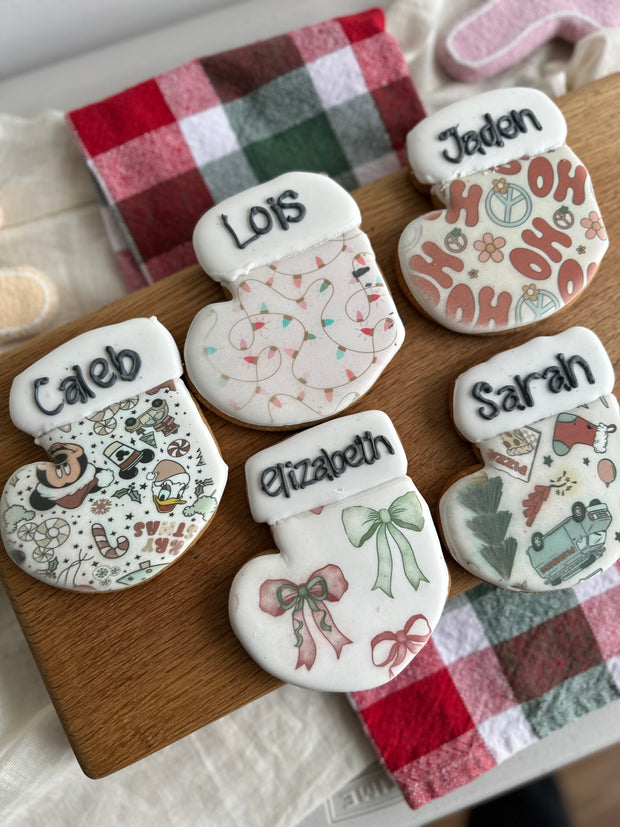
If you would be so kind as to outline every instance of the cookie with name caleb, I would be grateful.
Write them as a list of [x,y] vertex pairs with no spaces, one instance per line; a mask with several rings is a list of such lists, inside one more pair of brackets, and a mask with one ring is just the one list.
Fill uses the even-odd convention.
[[263,553],[246,563],[235,578],[230,591],[229,612],[232,628],[247,651],[264,669],[287,682],[328,691],[351,691],[379,686],[397,675],[425,644],[439,618],[448,593],[448,573],[428,507],[407,474],[407,459],[391,420],[381,411],[366,411],[315,426],[251,457],[245,465],[250,507],[255,521],[270,523],[278,553]]
[[249,427],[269,429],[290,428],[327,418],[341,412],[367,392],[399,349],[404,339],[404,328],[377,263],[368,237],[360,230],[361,216],[354,198],[327,176],[292,171],[226,200],[207,212],[199,221],[193,237],[197,257],[209,277],[221,283],[230,295],[230,301],[206,305],[194,318],[185,341],[185,362],[190,381],[205,404],[226,418]]
[[589,329],[578,327],[550,337],[540,337],[502,353],[462,374],[456,381],[453,397],[453,415],[456,429],[473,444],[484,466],[455,480],[441,497],[439,508],[441,527],[445,542],[456,561],[481,579],[508,589],[538,592],[571,587],[611,566],[620,557],[620,518],[616,478],[620,457],[620,413],[614,394],[614,369],[600,340]]
[[170,333],[154,317],[135,319],[90,331],[59,346],[14,379],[8,404],[14,425],[32,435],[49,456],[49,461],[22,466],[11,475],[0,498],[0,529],[5,551],[24,571],[45,583],[70,590],[93,593],[123,589],[144,582],[164,570],[192,545],[213,517],[226,483],[227,470],[211,433],[182,381],[180,356]]
[[566,143],[566,124],[560,109],[545,95],[537,90],[517,88],[492,91],[447,107],[421,122],[408,134],[407,149],[413,175],[422,186],[430,186],[432,199],[442,207],[410,222],[401,235],[398,248],[398,269],[407,294],[423,313],[452,331],[476,334],[499,332],[532,324],[555,313],[577,297],[592,280],[609,243],[588,171]]

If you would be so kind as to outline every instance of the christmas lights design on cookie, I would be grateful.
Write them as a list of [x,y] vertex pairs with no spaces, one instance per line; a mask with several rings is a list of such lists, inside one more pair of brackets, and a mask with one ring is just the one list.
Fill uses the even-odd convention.
[[611,566],[620,557],[620,517],[615,486],[620,455],[619,410],[613,391],[615,372],[600,340],[588,329],[577,327],[551,337],[540,337],[502,353],[460,375],[454,388],[453,409],[455,426],[465,438],[474,443],[484,468],[461,477],[448,488],[440,500],[440,520],[445,542],[457,562],[482,579],[508,589],[538,592],[571,587]]
[[400,272],[413,301],[427,316],[454,331],[468,333],[493,333],[531,324],[561,309],[581,293],[594,276],[609,242],[588,171],[565,143],[566,125],[561,112],[551,100],[537,90],[519,88],[489,92],[448,107],[421,122],[408,136],[408,153],[414,176],[422,184],[431,186],[432,197],[446,209],[432,211],[411,222],[401,234],[398,251]]
[[199,261],[210,277],[222,283],[231,296],[231,301],[207,305],[193,320],[187,336],[184,355],[188,376],[203,400],[226,417],[255,428],[287,428],[323,419],[343,410],[368,391],[404,341],[404,329],[367,237],[359,228],[362,219],[354,199],[330,178],[312,173],[290,172],[224,201],[205,214],[196,227],[193,241]]
[[353,691],[382,685],[403,670],[428,639],[439,618],[448,593],[448,573],[428,507],[407,474],[407,459],[391,420],[381,411],[366,411],[315,426],[251,457],[245,465],[250,507],[256,521],[270,523],[279,554],[263,554],[249,561],[236,576],[230,592],[229,611],[232,628],[247,651],[263,668],[283,680],[303,686],[330,691]]
[[94,593],[117,590],[141,583],[162,571],[190,547],[207,525],[217,509],[228,473],[211,433],[180,377],[182,364],[171,334],[154,317],[136,319],[86,332],[55,349],[14,379],[10,396],[10,414],[15,426],[35,437],[35,442],[47,451],[51,460],[23,466],[10,476],[0,499],[0,529],[6,553],[27,573],[48,584],[71,590]]

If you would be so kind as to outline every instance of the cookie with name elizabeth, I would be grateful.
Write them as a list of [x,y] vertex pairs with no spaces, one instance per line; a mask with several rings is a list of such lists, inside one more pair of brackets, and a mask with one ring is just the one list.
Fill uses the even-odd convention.
[[230,591],[229,612],[232,628],[247,651],[264,669],[283,680],[303,686],[330,691],[354,691],[384,684],[403,670],[428,639],[439,618],[448,593],[449,578],[439,541],[428,507],[407,473],[407,458],[390,418],[381,411],[365,411],[318,425],[250,457],[245,466],[251,512],[256,521],[270,523],[278,553],[263,553],[246,563],[235,578]]

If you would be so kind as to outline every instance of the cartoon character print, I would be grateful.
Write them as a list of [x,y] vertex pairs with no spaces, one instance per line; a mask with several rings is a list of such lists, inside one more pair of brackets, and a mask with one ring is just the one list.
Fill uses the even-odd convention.
[[[52,460],[22,467],[12,477],[5,490],[0,508],[0,521],[5,547],[14,561],[32,575],[52,585],[85,592],[107,591],[138,584],[160,572],[187,547],[216,511],[225,479],[225,468],[189,394],[179,379],[156,388],[157,396],[147,392],[112,405],[74,424],[55,429],[36,440],[47,449]],[[162,414],[154,425],[160,438],[154,448],[135,445],[139,433],[135,423],[150,409]],[[183,439],[183,467],[170,457],[169,449],[175,434]],[[179,506],[189,507],[183,493],[189,488],[195,495],[191,513],[177,517],[172,513]],[[149,527],[148,543],[134,527],[139,524]],[[159,514],[166,515],[166,523],[156,519]],[[124,435],[117,439],[109,439],[117,433]]]
[[186,500],[182,498],[185,491],[190,483],[190,476],[182,465],[172,459],[163,459],[157,464],[147,477],[151,482],[151,495],[158,512],[163,513],[169,513],[178,505],[186,504]]
[[75,509],[81,506],[87,495],[94,493],[109,485],[113,479],[113,473],[107,469],[97,468],[90,462],[82,446],[75,443],[54,442],[48,450],[53,461],[37,464],[36,469],[37,484],[30,496],[30,504],[36,511],[46,511],[56,506],[69,509]]

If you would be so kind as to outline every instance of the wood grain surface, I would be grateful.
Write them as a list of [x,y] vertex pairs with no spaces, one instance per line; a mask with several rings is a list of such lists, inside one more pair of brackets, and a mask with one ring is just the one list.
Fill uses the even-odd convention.
[[[0,575],[79,762],[87,774],[96,778],[114,772],[279,686],[246,655],[230,629],[227,614],[228,589],[235,573],[252,555],[274,547],[268,527],[253,523],[246,498],[243,470],[246,457],[287,435],[243,429],[208,411],[207,418],[230,470],[229,481],[214,521],[189,551],[159,576],[144,585],[113,594],[88,595],[63,591],[37,581],[21,571],[4,553],[0,554]],[[473,450],[454,433],[449,416],[450,386],[460,372],[505,348],[518,345],[535,335],[554,334],[574,324],[587,324],[600,336],[614,363],[620,359],[620,340],[614,262],[614,239],[620,237],[620,213],[616,193],[620,176],[615,137],[620,133],[620,74],[565,96],[559,102],[568,120],[568,142],[589,169],[612,244],[592,285],[568,309],[530,328],[497,336],[465,336],[442,329],[418,313],[405,298],[395,276],[394,259],[399,234],[410,219],[430,210],[430,201],[415,190],[405,169],[353,193],[362,210],[364,230],[368,233],[406,326],[405,344],[383,373],[374,389],[346,412],[374,408],[384,409],[395,423],[409,459],[409,473],[436,515],[437,498],[450,477],[475,463]],[[222,300],[221,288],[209,280],[196,266],[4,354],[0,361],[0,486],[21,465],[44,458],[32,439],[12,426],[8,413],[8,394],[14,376],[50,350],[85,330],[139,316],[156,315],[171,331],[180,347],[193,316],[205,303]],[[477,581],[451,561],[452,597]]]

